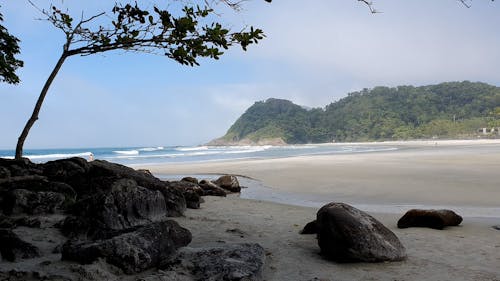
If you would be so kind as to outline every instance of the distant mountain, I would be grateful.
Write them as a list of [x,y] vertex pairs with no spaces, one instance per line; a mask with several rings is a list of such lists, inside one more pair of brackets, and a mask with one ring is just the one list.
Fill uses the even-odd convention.
[[[412,86],[378,87],[351,93],[346,97],[323,108],[308,109],[286,100],[272,98],[265,101],[256,102],[234,123],[224,136],[211,142],[214,145],[239,144],[284,144],[313,143],[339,141],[357,141],[435,138],[467,138],[479,136],[488,137],[498,137],[498,131],[490,129],[500,127],[500,88],[483,83],[464,81],[417,87]],[[488,128],[486,133],[477,129]]]

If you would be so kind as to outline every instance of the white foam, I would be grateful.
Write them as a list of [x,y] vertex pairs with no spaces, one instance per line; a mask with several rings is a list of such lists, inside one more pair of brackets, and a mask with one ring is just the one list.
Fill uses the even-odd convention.
[[26,157],[30,159],[31,160],[50,159],[59,159],[75,157],[88,157],[93,153],[89,152],[82,152],[84,153],[65,154],[56,154],[36,155],[27,155],[23,156]]
[[206,146],[198,146],[194,147],[179,147],[174,150],[181,151],[195,151],[206,150],[210,149]]
[[122,151],[112,151],[117,154],[132,155],[138,155],[139,153],[139,151],[137,150],[126,150]]
[[149,152],[161,150],[164,150],[164,147],[160,146],[158,147],[151,147],[141,148],[137,150],[140,151],[144,151]]

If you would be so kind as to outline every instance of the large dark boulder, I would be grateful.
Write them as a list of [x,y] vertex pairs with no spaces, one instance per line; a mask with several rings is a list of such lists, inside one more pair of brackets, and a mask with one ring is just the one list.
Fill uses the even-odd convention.
[[67,235],[73,230],[85,233],[94,238],[106,236],[106,233],[114,234],[135,226],[147,224],[152,221],[165,217],[167,214],[165,199],[161,192],[144,188],[138,185],[137,182],[131,179],[119,179],[110,185],[110,190],[101,191],[93,196],[87,197],[79,201],[73,205],[70,211],[73,215],[67,218],[63,224],[62,228]]
[[217,196],[226,197],[226,196],[228,192],[220,187],[214,183],[208,180],[202,180],[199,182],[199,186],[203,189],[204,193],[204,196]]
[[404,216],[399,219],[397,224],[398,228],[419,227],[426,227],[436,229],[442,229],[448,226],[458,226],[463,220],[461,216],[450,210],[443,209],[441,210],[432,210],[412,209],[407,212]]
[[122,269],[125,273],[130,274],[141,272],[147,269],[160,266],[161,262],[168,259],[175,253],[178,248],[188,245],[192,241],[191,233],[186,229],[181,227],[174,221],[169,220],[167,221],[155,222],[139,228],[134,231],[122,234],[109,239],[87,242],[69,241],[63,245],[62,252],[62,259],[74,261],[84,264],[88,264],[93,262],[100,258],[104,258],[107,263],[114,265]]
[[0,252],[2,259],[8,261],[13,262],[19,259],[28,259],[33,258],[41,256],[38,248],[29,243],[22,240],[11,230],[7,229],[0,229]]
[[394,233],[387,228],[374,218],[362,211],[344,203],[329,203],[321,208],[317,213],[317,234],[318,242],[322,255],[337,262],[368,262],[399,261],[405,259],[406,255],[404,247]]
[[35,192],[24,189],[15,189],[6,193],[3,197],[2,204],[3,212],[8,215],[15,214],[20,214],[24,213],[32,215],[34,214],[49,213],[54,213],[55,210],[62,206],[66,199],[66,198],[63,194],[55,192]]
[[187,274],[192,275],[194,280],[215,281],[223,280],[228,281],[236,281],[242,280],[253,281],[262,280],[262,272],[265,259],[265,251],[259,244],[251,243],[245,243],[241,244],[229,244],[215,247],[197,248],[184,248],[180,249],[174,263],[169,265],[173,272],[180,272],[187,271]]

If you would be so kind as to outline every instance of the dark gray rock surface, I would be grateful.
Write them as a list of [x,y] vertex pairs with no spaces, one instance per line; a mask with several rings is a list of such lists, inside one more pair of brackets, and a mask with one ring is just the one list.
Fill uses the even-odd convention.
[[62,256],[63,260],[69,260],[78,262],[84,264],[88,264],[93,262],[100,258],[104,258],[107,263],[114,265],[122,269],[126,273],[131,274],[141,272],[147,269],[159,266],[162,261],[171,257],[178,248],[188,245],[191,241],[191,233],[186,229],[181,227],[174,221],[169,220],[167,221],[155,222],[139,228],[134,231],[122,234],[109,239],[87,242],[69,241],[63,245],[62,252]]
[[406,258],[406,252],[404,247],[395,234],[374,218],[362,211],[344,203],[329,203],[321,208],[317,213],[317,232],[318,242],[322,255],[337,262],[368,262],[399,261]]
[[241,244],[227,244],[222,246],[201,248],[190,248],[188,247],[180,249],[174,261],[166,270],[171,270],[171,272],[187,272],[186,276],[191,274],[192,280],[202,281],[220,281],[218,280],[233,281],[242,280],[253,281],[262,280],[262,272],[265,261],[265,251],[259,244],[251,243],[243,243]]
[[0,229],[0,252],[2,259],[12,262],[16,261],[20,259],[28,259],[33,258],[41,256],[38,248],[29,243],[22,240],[12,230],[8,229]]

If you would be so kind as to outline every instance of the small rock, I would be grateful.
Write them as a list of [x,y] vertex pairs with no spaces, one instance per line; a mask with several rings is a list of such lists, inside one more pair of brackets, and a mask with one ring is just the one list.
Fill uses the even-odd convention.
[[199,180],[193,177],[185,177],[181,179],[181,181],[190,182],[196,184],[200,183],[197,181]]
[[493,226],[492,228],[498,230],[500,230],[500,225],[495,225],[497,226]]
[[301,229],[300,234],[316,234],[317,232],[317,225],[316,220],[315,220],[306,224],[302,230]]
[[217,185],[212,182],[208,180],[203,180],[201,181],[200,181],[199,185],[204,191],[204,195],[207,196],[219,196],[226,197],[227,193],[226,191]]
[[412,209],[407,212],[404,216],[400,218],[397,224],[398,228],[419,227],[427,227],[435,229],[442,229],[447,226],[456,226],[460,224],[463,220],[461,216],[450,210],[432,210]]
[[227,190],[231,192],[236,192],[236,193],[241,191],[241,186],[240,188],[239,182],[236,176],[225,175],[220,177],[214,182],[214,183],[222,188]]

